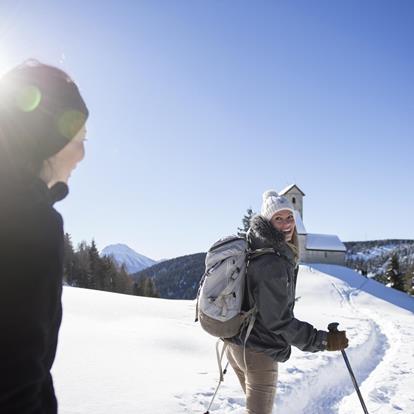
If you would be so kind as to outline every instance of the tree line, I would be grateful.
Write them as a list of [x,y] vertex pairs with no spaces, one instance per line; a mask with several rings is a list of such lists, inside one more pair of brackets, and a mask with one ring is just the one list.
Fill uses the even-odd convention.
[[[383,241],[359,242],[346,242],[347,250],[346,266],[354,269],[365,276],[370,275],[376,280],[390,287],[414,295],[414,245],[413,240],[385,240]],[[374,255],[369,254],[372,250],[382,248],[383,251],[378,252]],[[359,250],[362,253],[367,253],[368,257],[364,257],[364,254],[358,255]]]
[[385,274],[381,274],[374,277],[374,279],[388,286],[401,291],[414,295],[414,288],[413,284],[414,278],[414,265],[409,266],[405,272],[401,271],[400,266],[400,261],[398,255],[394,253],[390,259],[389,259]]
[[84,241],[79,244],[75,250],[70,235],[66,233],[64,237],[64,283],[71,286],[139,296],[160,297],[151,278],[142,278],[138,281],[134,281],[127,272],[124,266],[119,266],[111,256],[100,256],[94,240],[89,244]]

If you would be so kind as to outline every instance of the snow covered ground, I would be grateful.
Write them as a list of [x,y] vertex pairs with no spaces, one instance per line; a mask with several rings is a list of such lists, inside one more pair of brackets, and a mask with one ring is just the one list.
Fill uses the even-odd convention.
[[[64,314],[57,357],[53,370],[61,414],[135,414],[204,413],[217,384],[218,374],[215,352],[215,341],[194,322],[194,301],[167,300],[137,297],[65,287],[63,296]],[[370,414],[414,413],[414,299],[361,276],[351,270],[339,266],[325,265],[301,266],[298,282],[296,316],[313,324],[320,329],[325,329],[329,322],[338,321],[341,328],[347,330],[350,343],[347,353],[360,387]],[[340,352],[304,353],[294,348],[290,361],[279,365],[278,393],[273,413],[286,414],[355,414],[363,412]],[[244,397],[235,375],[230,368],[210,412],[240,414],[244,413]]]

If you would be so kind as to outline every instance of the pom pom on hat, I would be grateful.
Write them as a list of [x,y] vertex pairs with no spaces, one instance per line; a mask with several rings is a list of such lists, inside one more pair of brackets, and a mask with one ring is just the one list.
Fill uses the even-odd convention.
[[262,200],[261,215],[265,218],[270,221],[274,214],[282,210],[290,210],[294,214],[294,210],[293,206],[288,199],[284,196],[279,194],[274,190],[268,190],[263,193]]
[[268,190],[263,193],[262,198],[263,202],[269,197],[277,197],[280,195],[274,190]]

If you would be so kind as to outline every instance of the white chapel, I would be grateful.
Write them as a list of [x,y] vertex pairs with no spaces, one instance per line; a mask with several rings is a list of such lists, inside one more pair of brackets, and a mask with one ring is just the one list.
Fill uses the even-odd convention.
[[335,264],[345,266],[345,258],[346,248],[337,235],[318,234],[308,233],[303,223],[303,198],[305,194],[296,184],[292,184],[278,193],[288,198],[295,208],[295,217],[299,241],[300,251],[300,261],[303,263],[322,263]]

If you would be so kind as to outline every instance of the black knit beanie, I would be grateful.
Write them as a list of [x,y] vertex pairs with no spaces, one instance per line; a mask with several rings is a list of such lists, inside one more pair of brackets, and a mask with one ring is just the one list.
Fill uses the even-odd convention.
[[76,85],[66,73],[54,67],[42,64],[36,61],[29,61],[8,72],[0,81],[0,140],[1,148],[11,160],[13,164],[32,164],[37,165],[60,151],[69,141],[75,137],[85,123],[89,113]]

